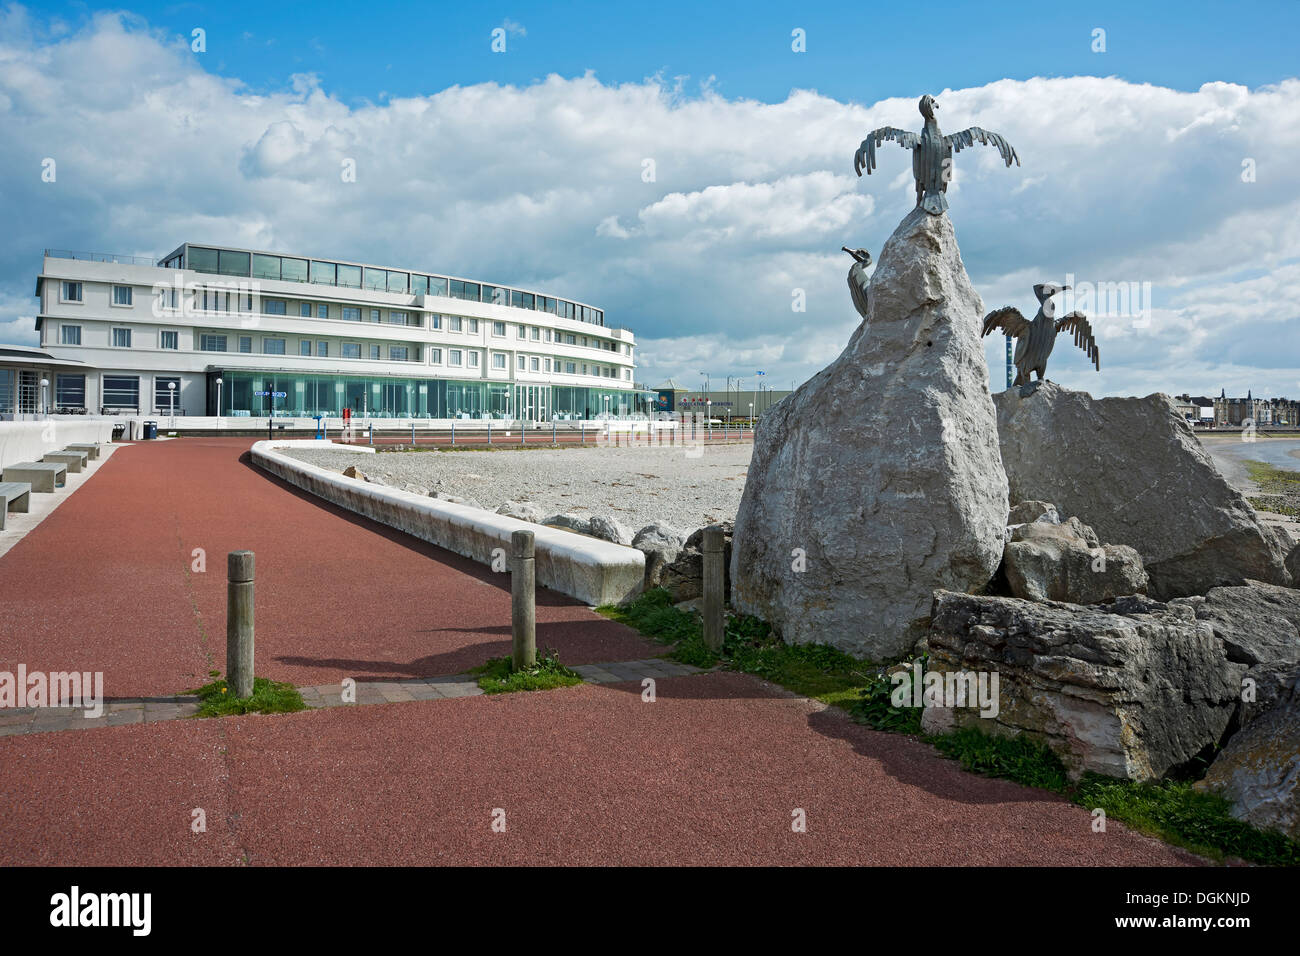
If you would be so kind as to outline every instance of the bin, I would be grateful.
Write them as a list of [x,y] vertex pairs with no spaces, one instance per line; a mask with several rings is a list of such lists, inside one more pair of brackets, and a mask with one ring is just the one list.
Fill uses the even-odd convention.
[[142,434],[142,439],[147,440],[153,440],[157,438],[157,421],[143,421]]

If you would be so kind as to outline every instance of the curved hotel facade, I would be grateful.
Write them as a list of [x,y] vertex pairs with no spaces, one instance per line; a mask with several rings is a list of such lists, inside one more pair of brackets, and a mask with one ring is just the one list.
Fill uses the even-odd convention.
[[[144,259],[46,251],[36,290],[40,303],[36,324],[47,361],[39,368],[0,368],[0,402],[19,412],[43,410],[119,414],[171,414],[184,415],[267,416],[309,417],[322,413],[394,418],[521,418],[536,422],[648,413],[655,397],[634,386],[634,339],[630,330],[607,327],[602,309],[534,292],[406,269],[186,243],[157,263]],[[49,381],[47,394],[39,395],[38,379]]]

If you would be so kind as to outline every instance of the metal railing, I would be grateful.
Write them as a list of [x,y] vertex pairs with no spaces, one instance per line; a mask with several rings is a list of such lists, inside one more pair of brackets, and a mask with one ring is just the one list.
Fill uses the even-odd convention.
[[153,266],[157,264],[157,260],[149,257],[136,256],[108,253],[90,252],[46,248],[44,252],[45,257],[85,261],[124,264]]

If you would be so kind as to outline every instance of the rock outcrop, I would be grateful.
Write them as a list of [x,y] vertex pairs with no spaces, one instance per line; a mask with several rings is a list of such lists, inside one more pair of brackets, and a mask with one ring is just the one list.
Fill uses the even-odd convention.
[[1292,672],[1291,678],[1273,706],[1233,736],[1196,786],[1222,796],[1231,803],[1233,816],[1262,828],[1278,830],[1294,840],[1300,840],[1300,670]]
[[1039,499],[1056,503],[1062,516],[1076,516],[1093,527],[1103,540],[1132,546],[1140,553],[1150,580],[1150,593],[1162,600],[1207,592],[1210,588],[1254,579],[1282,585],[1291,583],[1278,538],[1262,526],[1247,500],[1227,483],[1166,395],[1099,399],[1046,382],[1024,397],[1016,387],[995,395],[1001,451],[1012,500]]
[[590,534],[590,518],[564,513],[547,516],[542,523],[547,526],[561,528],[581,534]]
[[631,545],[633,536],[630,530],[620,522],[613,518],[599,515],[592,517],[588,523],[588,535],[622,545]]
[[1051,746],[1074,775],[1087,771],[1139,780],[1156,779],[1206,753],[1220,742],[1236,711],[1245,665],[1228,661],[1222,642],[1207,623],[1198,620],[1192,608],[1133,595],[1099,607],[941,592],[935,593],[929,637],[929,670],[952,674],[961,671],[996,672],[999,676],[997,717],[984,718],[970,708],[926,708],[921,726],[932,733],[972,723],[989,733],[1029,734]]
[[542,523],[543,513],[539,505],[529,502],[506,501],[497,509],[496,513],[502,515],[533,523]]
[[983,305],[965,273],[950,219],[917,210],[906,217],[883,247],[870,287],[868,314],[838,359],[761,418],[736,526],[736,544],[731,566],[735,608],[768,621],[789,643],[828,642],[848,652],[877,659],[900,656],[923,635],[934,589],[966,591],[986,586],[1001,561],[1008,502],[980,329]]
[[1110,601],[1119,596],[1146,592],[1148,582],[1140,556],[1133,548],[1123,545],[1102,545],[1093,531],[1074,517],[1063,523],[1051,522],[1054,509],[1035,519],[1012,526],[1004,555],[1004,571],[1012,596],[1029,600],[1092,604]]
[[644,527],[637,532],[632,541],[632,547],[642,551],[646,555],[645,590],[661,586],[663,569],[669,564],[676,560],[684,545],[686,537],[685,533],[665,524],[657,522]]

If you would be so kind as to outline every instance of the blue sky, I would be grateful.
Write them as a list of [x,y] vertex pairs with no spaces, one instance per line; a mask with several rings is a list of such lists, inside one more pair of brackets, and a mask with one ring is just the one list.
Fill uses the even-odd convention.
[[[1300,3],[1157,2],[1017,3],[927,2],[922,9],[911,3],[613,3],[585,2],[488,4],[443,3],[291,4],[246,3],[43,3],[41,10],[77,24],[91,11],[129,9],[160,29],[188,38],[196,26],[207,32],[206,69],[264,91],[285,87],[292,73],[315,72],[329,90],[349,104],[389,96],[425,95],[453,85],[486,82],[526,84],[554,73],[572,77],[591,69],[606,83],[637,82],[650,75],[714,78],[722,95],[780,102],[793,88],[814,89],[835,99],[868,102],[930,90],[976,86],[998,79],[1084,75],[1113,76],[1185,90],[1228,77],[1253,88],[1296,73]],[[490,51],[490,30],[509,21],[524,28],[507,34],[507,56]],[[807,54],[793,55],[791,30],[805,29]],[[1092,30],[1106,30],[1106,53],[1093,53]]]
[[[33,279],[46,246],[159,256],[186,240],[391,264],[535,289],[597,305],[637,335],[643,382],[768,372],[772,382],[802,381],[837,356],[858,321],[846,296],[844,244],[878,250],[913,202],[907,155],[886,148],[875,176],[855,178],[851,155],[875,126],[918,127],[917,96],[938,93],[945,132],[977,124],[1007,135],[1023,165],[1004,170],[989,151],[962,152],[948,198],[967,270],[989,309],[1008,304],[1031,310],[1033,282],[1130,283],[1149,289],[1150,321],[1096,314],[1101,374],[1067,349],[1053,356],[1054,380],[1099,394],[1247,392],[1300,395],[1300,163],[1300,4],[944,4],[911,5],[655,4],[384,5],[138,4],[129,9],[90,4],[0,5],[0,195],[11,227],[0,235],[0,342],[35,343]],[[1001,343],[988,340],[994,387],[1001,386]],[[43,159],[58,160],[57,183],[40,178]],[[506,53],[492,53],[491,30],[505,28]],[[341,160],[360,170],[355,183],[340,185]],[[791,51],[793,29],[805,30],[807,53]],[[206,52],[190,50],[192,29],[205,30]],[[1093,52],[1095,29],[1105,30],[1105,53]]]

